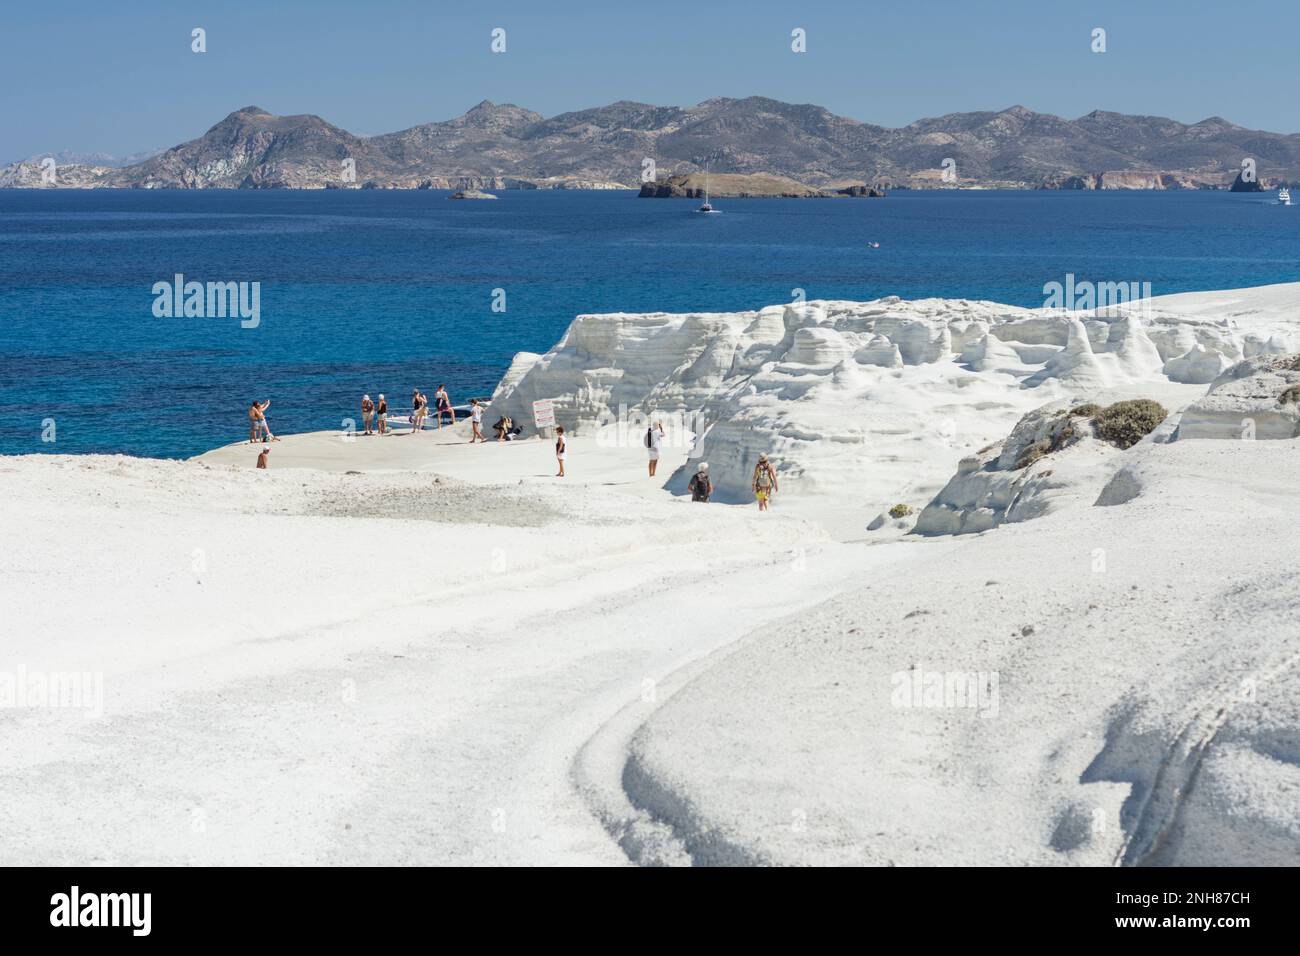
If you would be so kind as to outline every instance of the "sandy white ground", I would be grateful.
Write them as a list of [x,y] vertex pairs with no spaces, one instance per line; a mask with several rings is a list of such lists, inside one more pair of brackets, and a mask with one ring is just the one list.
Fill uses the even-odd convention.
[[809,554],[840,547],[801,523],[730,510],[709,511],[665,495],[655,503],[582,485],[480,487],[413,471],[354,475],[288,470],[265,472],[131,459],[37,457],[4,460],[0,477],[4,529],[4,666],[34,672],[103,671],[105,717],[89,721],[79,709],[0,710],[7,742],[0,766],[0,822],[6,863],[147,862],[425,862],[618,863],[626,860],[571,782],[573,756],[607,719],[667,675],[794,606],[811,604],[848,584],[865,553],[849,555],[834,576],[801,573]]
[[[693,862],[978,863],[1296,862],[1300,841],[1300,740],[1293,543],[1300,528],[1300,441],[1150,442],[1104,460],[1118,475],[1104,507],[1083,483],[1043,517],[980,534],[919,539],[864,528],[882,504],[927,501],[970,453],[1046,402],[1158,396],[1171,410],[1205,393],[1204,372],[1245,356],[1284,353],[1300,340],[1298,286],[1165,299],[1148,325],[1039,314],[986,303],[837,303],[732,316],[582,318],[552,354],[519,358],[494,399],[503,410],[555,385],[560,413],[575,418],[566,479],[558,480],[549,441],[468,446],[465,427],[407,437],[288,436],[274,445],[269,472],[254,472],[255,446],[230,444],[189,463],[56,455],[0,459],[0,673],[103,673],[103,719],[73,707],[0,707],[0,859],[8,863],[689,863]],[[684,500],[690,440],[671,442],[652,482],[638,431],[596,423],[625,399],[635,413],[704,410],[703,448],[729,502],[742,500],[751,454],[766,447],[784,468],[775,511]],[[997,676],[997,707],[899,706],[897,673]]]
[[[1113,507],[1085,507],[962,539],[957,548],[880,569],[829,603],[751,636],[720,666],[700,676],[641,727],[630,750],[649,804],[676,822],[699,861],[908,865],[1063,864],[1294,865],[1300,862],[1300,583],[1295,573],[1296,540],[1300,532],[1300,442],[1183,442],[1143,448],[1140,496]],[[996,696],[898,702],[895,675],[997,675]]]

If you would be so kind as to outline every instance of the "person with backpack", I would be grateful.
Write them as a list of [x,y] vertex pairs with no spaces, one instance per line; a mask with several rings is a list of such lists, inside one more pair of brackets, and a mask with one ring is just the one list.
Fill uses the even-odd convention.
[[766,454],[760,454],[759,459],[752,478],[752,489],[758,502],[760,512],[767,511],[771,496],[779,490],[775,471]]
[[713,490],[713,486],[709,477],[707,462],[702,462],[698,467],[696,474],[691,478],[688,487],[693,502],[708,502]]
[[649,477],[653,478],[656,474],[660,451],[660,444],[665,434],[661,421],[657,421],[648,427],[643,440],[644,444],[648,451],[649,463],[648,461]]

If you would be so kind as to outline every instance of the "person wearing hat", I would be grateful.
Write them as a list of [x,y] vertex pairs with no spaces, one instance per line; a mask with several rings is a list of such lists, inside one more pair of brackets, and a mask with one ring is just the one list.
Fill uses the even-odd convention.
[[768,506],[771,496],[779,490],[775,471],[766,454],[760,454],[759,459],[752,478],[752,489],[758,502],[760,512],[768,510]]
[[374,408],[374,404],[369,395],[364,394],[361,404],[361,409],[365,435],[371,435],[373,422]]
[[256,468],[265,470],[268,466],[269,454],[272,447],[268,444],[264,444],[257,459]]
[[388,407],[384,394],[380,393],[378,397],[377,415],[378,423],[378,434],[382,435],[387,433]]
[[708,471],[709,467],[707,462],[701,462],[698,467],[696,474],[690,479],[688,486],[693,502],[708,502],[712,492],[713,488]]

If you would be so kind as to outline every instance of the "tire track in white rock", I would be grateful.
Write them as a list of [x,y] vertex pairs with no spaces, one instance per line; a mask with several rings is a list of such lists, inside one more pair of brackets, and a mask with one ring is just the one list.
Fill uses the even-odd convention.
[[[658,851],[628,854],[635,862],[687,862],[665,831],[655,838],[642,826],[631,836],[620,824],[621,770],[627,755],[619,740],[688,675],[753,628],[796,607],[821,599],[857,572],[852,561],[841,561],[819,578],[792,572],[784,555],[758,562],[750,557],[706,573],[676,569],[557,619],[532,618],[525,632],[506,638],[495,659],[465,662],[460,680],[488,689],[441,728],[433,741],[414,740],[399,760],[410,772],[406,782],[396,772],[350,811],[351,818],[371,821],[365,828],[354,825],[347,844],[336,849],[337,860],[392,859],[379,834],[405,833],[407,846],[397,861],[437,860],[488,864],[627,863],[610,835],[626,850],[638,841],[659,843]],[[555,651],[551,668],[515,672],[509,645],[515,639]],[[494,730],[492,757],[444,742],[483,739],[482,726],[490,712]],[[434,771],[449,796],[433,805],[421,791]],[[674,598],[669,606],[654,599],[670,590]]]
[[901,544],[872,548],[837,543],[829,549],[840,555],[839,561],[815,561],[819,573],[815,581],[799,582],[794,594],[766,587],[745,603],[731,607],[730,623],[739,630],[734,640],[664,676],[657,684],[654,700],[633,700],[607,719],[582,747],[573,764],[573,779],[592,812],[631,860],[638,865],[669,866],[763,865],[768,861],[760,854],[728,838],[696,809],[690,794],[643,764],[634,741],[655,712],[668,704],[674,695],[716,667],[723,666],[730,654],[762,635],[767,626],[787,627],[801,615],[859,583],[863,575],[890,561],[888,550],[896,561],[900,549],[920,549],[923,545]]

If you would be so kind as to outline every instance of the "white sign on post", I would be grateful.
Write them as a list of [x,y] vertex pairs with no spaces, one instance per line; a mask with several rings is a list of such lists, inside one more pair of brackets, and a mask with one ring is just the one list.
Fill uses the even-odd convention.
[[553,400],[540,400],[533,403],[533,409],[535,424],[538,429],[555,426],[555,418],[553,404]]

